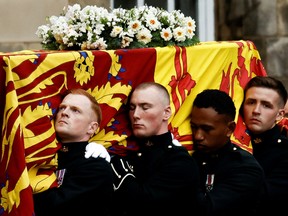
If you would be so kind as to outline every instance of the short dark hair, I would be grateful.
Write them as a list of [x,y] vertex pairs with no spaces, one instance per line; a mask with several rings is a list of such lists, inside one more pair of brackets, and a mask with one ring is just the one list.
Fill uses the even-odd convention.
[[286,103],[287,99],[287,91],[285,87],[281,81],[277,79],[270,76],[256,76],[249,80],[244,89],[244,100],[242,101],[245,101],[245,97],[247,90],[253,87],[261,87],[271,89],[276,91],[280,97],[283,104],[283,108]]
[[226,92],[216,89],[206,89],[197,95],[192,105],[198,108],[212,108],[219,114],[223,114],[229,117],[231,119],[229,120],[234,120],[236,115],[236,108],[234,103],[232,99]]
[[144,82],[142,83],[137,86],[136,87],[130,94],[129,100],[130,102],[131,95],[132,95],[134,91],[142,89],[146,89],[151,87],[155,88],[160,92],[158,93],[163,95],[161,96],[163,96],[165,100],[164,100],[169,106],[170,102],[170,96],[168,91],[162,84],[154,82]]

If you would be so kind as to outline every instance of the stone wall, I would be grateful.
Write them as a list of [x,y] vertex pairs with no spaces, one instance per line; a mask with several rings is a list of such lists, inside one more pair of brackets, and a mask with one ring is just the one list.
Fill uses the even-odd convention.
[[40,41],[37,37],[35,33],[39,25],[44,24],[46,17],[51,15],[60,14],[63,8],[63,7],[67,5],[67,0],[40,0],[42,1],[34,0],[27,0],[23,1],[15,0],[0,0],[0,52],[4,52],[17,51],[25,49],[41,49]]
[[19,0],[0,0],[0,52],[10,52],[23,50],[28,49],[41,49],[40,39],[36,35],[37,27],[43,24],[46,24],[46,20],[47,16],[56,15],[60,15],[64,7],[65,7],[69,4],[73,4],[78,3],[82,6],[96,4],[97,6],[101,6],[109,8],[109,0],[84,0],[80,1],[72,0],[27,0],[23,1]]
[[229,0],[231,1],[223,0],[217,0],[217,7],[218,7],[216,15],[217,24],[217,36],[218,40],[226,40],[241,39],[253,41],[258,49],[263,63],[268,74],[282,80],[288,90],[288,59],[287,61],[288,52],[288,0]]
[[255,9],[255,14],[251,13],[244,19],[243,26],[243,30],[244,38],[248,38],[255,42],[256,45],[265,64],[265,67],[269,75],[281,78],[288,90],[288,60],[287,62],[288,53],[288,0],[266,0],[264,1],[259,1],[259,5]]

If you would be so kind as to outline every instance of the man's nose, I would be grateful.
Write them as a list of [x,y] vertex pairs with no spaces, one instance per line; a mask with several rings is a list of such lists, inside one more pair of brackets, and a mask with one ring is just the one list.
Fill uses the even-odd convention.
[[64,108],[63,110],[62,108],[61,115],[64,116],[68,116],[69,113],[68,108]]
[[136,107],[133,111],[132,114],[133,118],[139,118],[140,114],[140,109]]
[[193,131],[194,135],[194,139],[197,140],[203,140],[204,139],[203,132],[202,134],[201,130],[195,130],[197,131]]
[[255,104],[255,106],[253,108],[253,113],[260,113],[260,104]]

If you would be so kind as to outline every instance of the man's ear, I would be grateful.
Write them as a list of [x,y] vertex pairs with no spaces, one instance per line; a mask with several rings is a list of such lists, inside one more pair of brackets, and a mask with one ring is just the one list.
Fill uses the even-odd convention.
[[169,104],[167,107],[166,105],[166,108],[164,110],[164,117],[163,115],[164,120],[168,120],[171,116],[171,108]]
[[99,126],[98,122],[94,121],[92,123],[91,121],[88,132],[91,138],[95,133],[96,133],[98,128],[99,128]]
[[228,121],[227,128],[227,135],[225,136],[230,137],[231,137],[231,136],[233,133],[236,127],[236,125],[235,121],[230,121],[229,123]]
[[283,118],[285,114],[285,110],[283,109],[279,109],[278,113],[276,117],[276,122],[281,121]]

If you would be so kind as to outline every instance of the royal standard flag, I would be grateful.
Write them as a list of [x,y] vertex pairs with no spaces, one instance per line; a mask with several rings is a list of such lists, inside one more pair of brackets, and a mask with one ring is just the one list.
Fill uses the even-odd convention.
[[[34,215],[33,204],[33,193],[38,193],[53,187],[57,187],[56,178],[54,172],[57,167],[57,151],[61,145],[56,137],[54,126],[54,117],[61,99],[61,94],[68,89],[75,88],[83,88],[95,96],[103,111],[103,120],[97,134],[90,140],[103,144],[111,153],[124,154],[128,149],[133,150],[137,148],[137,144],[131,139],[131,132],[126,110],[127,97],[133,88],[142,82],[151,81],[160,83],[166,87],[170,94],[173,113],[169,123],[169,128],[177,140],[193,154],[193,147],[189,118],[192,104],[196,94],[205,89],[220,89],[227,92],[232,98],[239,110],[243,97],[243,87],[253,76],[266,76],[266,72],[261,62],[258,51],[251,41],[226,41],[222,42],[205,42],[189,47],[163,47],[139,49],[126,49],[99,51],[34,51],[28,50],[17,52],[0,54],[0,72],[1,94],[0,118],[1,126],[0,178],[1,190],[0,215],[23,216],[30,216]],[[245,132],[245,127],[237,111],[237,128],[233,136],[233,141],[249,151],[251,147],[249,138]]]

